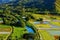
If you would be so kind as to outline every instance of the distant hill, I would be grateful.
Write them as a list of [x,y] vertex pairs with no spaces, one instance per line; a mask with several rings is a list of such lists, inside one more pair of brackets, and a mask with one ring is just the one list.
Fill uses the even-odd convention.
[[12,2],[13,1],[17,1],[15,0],[0,0],[0,4],[5,3]]
[[[29,7],[32,8],[32,7],[38,8],[38,9],[41,8],[42,9],[42,11],[45,11],[46,10],[50,11],[50,12],[53,12],[54,11],[55,12],[55,2],[56,2],[56,0],[0,0],[0,3],[8,3],[9,5],[11,3],[13,6],[18,6],[18,5],[23,4],[21,6],[25,6],[26,7],[29,8]],[[41,11],[41,10],[40,11]]]

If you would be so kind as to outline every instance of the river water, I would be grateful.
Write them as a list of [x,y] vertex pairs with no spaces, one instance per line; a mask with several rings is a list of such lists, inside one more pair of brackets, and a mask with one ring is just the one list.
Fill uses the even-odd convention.
[[34,33],[34,31],[31,27],[27,26],[26,27],[26,28],[29,34],[30,33]]

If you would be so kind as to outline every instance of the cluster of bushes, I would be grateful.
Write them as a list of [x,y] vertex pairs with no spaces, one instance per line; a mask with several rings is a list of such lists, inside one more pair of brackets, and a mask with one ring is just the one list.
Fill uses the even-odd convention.
[[24,39],[29,40],[34,40],[35,36],[35,34],[31,33],[25,33],[23,36]]
[[21,9],[23,9],[19,7],[21,6],[15,5],[15,8],[12,3],[12,5],[8,4],[10,5],[7,4],[5,4],[1,6],[0,9],[1,11],[1,7],[3,11],[1,12],[0,13],[0,17],[2,18],[3,22],[3,24],[9,25],[13,26],[11,25],[18,26],[24,27],[25,26],[24,21],[21,16],[22,16],[22,12]]
[[10,37],[6,40],[22,40],[24,38],[18,38],[16,35],[15,38]]
[[56,19],[56,17],[49,17],[52,19]]

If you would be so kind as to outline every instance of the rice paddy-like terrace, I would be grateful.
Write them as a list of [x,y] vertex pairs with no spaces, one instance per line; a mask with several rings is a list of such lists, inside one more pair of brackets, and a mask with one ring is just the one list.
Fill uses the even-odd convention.
[[11,31],[11,26],[5,25],[0,24],[0,40],[6,40],[9,35],[10,35]]
[[[40,30],[38,28],[46,28],[47,29],[47,28],[60,28],[60,25],[59,24],[60,24],[60,22],[57,22],[52,20],[60,20],[58,16],[52,16],[53,17],[57,19],[52,19],[52,18],[50,18],[51,16],[46,16],[45,14],[44,16],[40,16],[36,14],[36,17],[35,14],[33,14],[33,17],[37,18],[37,19],[39,18],[42,17],[44,20],[50,20],[49,23],[44,24],[43,22],[41,25],[40,23],[36,23],[35,25],[34,22],[36,22],[36,20],[33,20],[32,19],[28,21],[34,25],[36,29],[38,29],[38,32],[42,38],[42,40],[57,40],[54,38],[55,35],[57,35],[57,36],[60,35],[60,34],[57,35],[57,33],[56,32],[60,33],[58,32],[59,30],[58,31],[55,30],[55,31],[54,30],[45,30],[43,29],[43,30]],[[53,33],[51,31],[55,32],[55,34],[53,35]],[[52,25],[54,25],[53,27]],[[50,31],[49,33],[48,31]],[[39,17],[38,17],[39,16]],[[47,19],[48,18],[48,19]],[[50,32],[51,32],[51,33]]]

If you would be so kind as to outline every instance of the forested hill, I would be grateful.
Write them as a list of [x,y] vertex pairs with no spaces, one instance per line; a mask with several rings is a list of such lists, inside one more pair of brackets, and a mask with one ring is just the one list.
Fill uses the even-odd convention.
[[[10,0],[11,2],[10,3],[14,4],[12,5],[19,5],[19,4],[26,7],[28,7],[32,8],[33,7],[38,8],[42,8],[44,12],[46,10],[50,11],[54,11],[55,9],[55,4],[56,0],[16,0],[13,2]],[[7,1],[8,0],[6,0],[6,1]],[[17,3],[18,3],[18,4],[17,4]]]
[[[13,0],[15,1],[10,0],[10,2],[8,1],[8,3],[4,3],[4,6],[6,4],[10,6],[11,7],[12,6],[16,8],[16,7],[21,6],[19,7],[31,8],[38,8],[38,11],[45,12],[43,11],[48,11],[52,13],[58,13],[56,12],[56,8],[55,4],[56,0]],[[5,1],[6,2],[8,0]],[[0,1],[1,1],[2,0],[0,0]]]
[[12,2],[17,1],[15,0],[0,0],[0,4]]
[[[0,4],[0,17],[3,18],[4,24],[13,25],[17,26],[15,24],[19,23],[19,24],[17,25],[22,26],[26,25],[23,23],[24,20],[21,18],[24,16],[26,16],[27,19],[28,17],[27,21],[31,15],[31,13],[42,14],[50,14],[48,13],[56,15],[57,13],[56,14],[55,4],[55,0],[48,0],[50,1],[46,0],[17,0],[13,2],[12,1],[7,3]],[[49,11],[49,13],[45,12],[43,11]],[[22,24],[22,23],[25,25],[19,25],[21,24],[20,23]],[[45,13],[42,13],[43,12]],[[59,15],[60,15],[60,14],[59,13]]]

